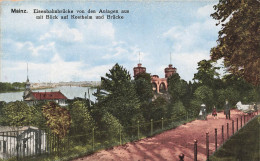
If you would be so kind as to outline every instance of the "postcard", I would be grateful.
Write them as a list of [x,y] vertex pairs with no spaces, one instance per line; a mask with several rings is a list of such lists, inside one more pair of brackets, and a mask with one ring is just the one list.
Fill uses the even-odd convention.
[[[257,124],[258,112],[257,79],[247,76],[251,73],[242,75],[243,81],[231,69],[236,69],[235,62],[218,53],[231,47],[229,42],[221,41],[221,36],[229,35],[221,24],[232,21],[232,15],[222,22],[220,10],[230,5],[214,0],[122,1],[80,1],[37,1],[25,0],[9,1],[0,1],[1,9],[0,99],[0,160],[4,159],[47,160],[187,160],[226,159],[231,158],[248,160],[244,158],[259,159],[259,154],[253,150],[248,153],[247,148],[243,148],[244,141],[233,141],[244,137],[238,132],[243,131],[253,138],[258,138],[251,128]],[[241,12],[249,10],[251,4],[245,0],[245,8]],[[224,150],[240,145],[230,153]],[[233,27],[235,33],[239,28]],[[251,143],[258,141],[246,140]],[[223,48],[222,43],[227,43]]]

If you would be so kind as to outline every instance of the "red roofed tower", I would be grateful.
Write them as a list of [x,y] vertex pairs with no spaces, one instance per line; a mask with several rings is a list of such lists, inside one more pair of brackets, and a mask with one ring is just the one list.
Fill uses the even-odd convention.
[[137,67],[134,67],[134,76],[135,78],[138,74],[145,73],[146,72],[146,68],[141,66],[143,65],[140,63],[139,63]]
[[141,66],[143,65],[140,63],[140,51],[139,54],[139,62],[136,68],[135,66],[133,70],[134,70],[134,77],[135,77],[139,74],[146,73],[146,68]]
[[165,78],[169,78],[171,75],[176,73],[176,68],[174,67],[172,67],[171,60],[171,52],[170,55],[170,62],[169,66],[165,68]]
[[167,78],[171,76],[171,75],[176,73],[176,68],[171,66],[173,65],[171,64],[169,64],[169,66],[165,68],[165,78]]

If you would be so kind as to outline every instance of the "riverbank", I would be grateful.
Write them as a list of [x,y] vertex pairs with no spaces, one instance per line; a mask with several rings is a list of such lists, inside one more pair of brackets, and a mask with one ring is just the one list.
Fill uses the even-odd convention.
[[[68,86],[60,86],[56,87],[52,87],[39,89],[37,88],[31,90],[34,92],[43,92],[60,91],[69,99],[73,99],[76,97],[84,98],[86,92],[88,95],[88,91],[89,91],[91,99],[93,102],[96,99],[92,94],[96,92],[96,88],[88,87],[69,86]],[[0,99],[1,101],[10,102],[19,101],[23,100],[23,94],[24,90],[19,90],[21,91],[17,91],[0,93]]]
[[[0,93],[7,93],[18,92],[22,92],[26,90],[24,89],[19,89],[15,90],[11,90],[5,91],[0,91]],[[37,90],[48,89],[55,88],[53,87],[49,86],[47,87],[35,87],[37,88],[32,87],[31,90]]]

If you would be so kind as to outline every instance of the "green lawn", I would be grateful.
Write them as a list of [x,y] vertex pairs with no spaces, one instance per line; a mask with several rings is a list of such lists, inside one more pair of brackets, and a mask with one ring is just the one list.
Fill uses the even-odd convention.
[[210,157],[210,161],[260,161],[260,117],[258,116],[259,117],[255,118],[250,122],[243,128],[226,142],[216,153]]

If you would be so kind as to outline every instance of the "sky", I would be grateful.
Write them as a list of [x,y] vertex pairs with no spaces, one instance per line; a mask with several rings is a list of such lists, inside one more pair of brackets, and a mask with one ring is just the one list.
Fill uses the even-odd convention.
[[[216,42],[220,28],[215,24],[218,23],[209,16],[214,12],[213,6],[217,1],[188,1],[149,2],[139,2],[135,1],[129,2],[45,2],[2,2],[1,27],[1,73],[0,82],[22,82],[26,81],[27,73],[27,62],[28,64],[28,74],[31,82],[50,82],[73,81],[99,81],[101,76],[105,76],[116,62],[117,63],[127,69],[133,77],[133,69],[139,62],[139,52],[141,64],[146,68],[147,72],[160,77],[164,77],[164,70],[171,62],[181,77],[181,78],[190,82],[197,71],[197,63],[201,60],[210,58],[210,49],[218,44]],[[103,19],[82,20],[64,19],[36,19],[36,16],[46,14],[37,14],[33,13],[33,9],[69,9],[74,11],[73,15],[83,15],[76,13],[76,10],[86,10],[90,9],[98,11],[101,9],[118,10],[129,10],[129,13],[119,14],[125,17],[119,20]],[[21,9],[26,9],[29,13],[11,13],[12,8]],[[88,15],[96,16],[103,14],[96,13]],[[59,16],[64,15],[68,14],[59,14]]]

